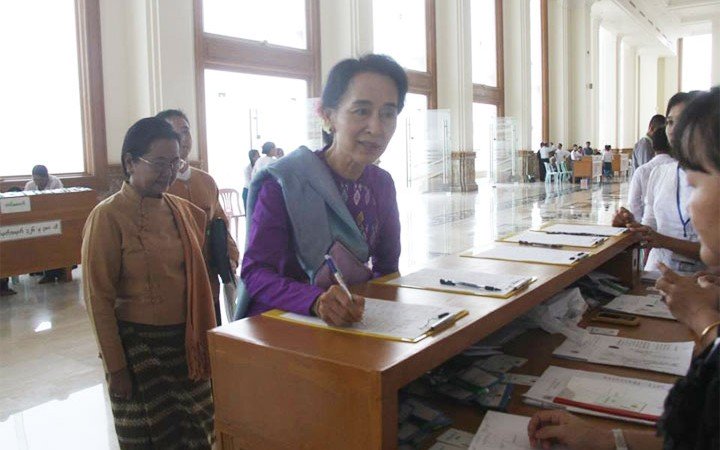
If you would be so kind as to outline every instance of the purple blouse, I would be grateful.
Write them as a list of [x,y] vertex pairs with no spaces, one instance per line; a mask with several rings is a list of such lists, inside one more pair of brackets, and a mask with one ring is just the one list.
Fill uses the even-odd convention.
[[[317,297],[324,292],[322,288],[309,284],[309,280],[297,259],[292,229],[281,188],[276,180],[269,175],[262,184],[256,201],[248,231],[246,249],[242,262],[241,277],[251,298],[247,316],[253,316],[274,308],[306,315],[310,314],[310,308]],[[367,166],[359,179],[355,181],[345,179],[335,173],[326,163],[338,187],[341,196],[369,246],[373,276],[378,277],[397,271],[400,252],[400,226],[395,187],[390,174],[374,165]],[[324,151],[314,153],[325,162]]]

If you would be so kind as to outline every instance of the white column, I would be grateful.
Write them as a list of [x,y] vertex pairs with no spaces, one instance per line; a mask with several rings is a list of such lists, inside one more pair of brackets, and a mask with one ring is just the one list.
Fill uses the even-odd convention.
[[637,51],[635,47],[629,45],[623,40],[620,51],[620,82],[619,86],[620,98],[618,120],[620,129],[618,146],[621,148],[631,148],[638,139],[636,121],[637,117],[636,110],[637,91],[636,87],[637,75]]
[[720,85],[720,15],[716,15],[712,20],[712,62],[711,83],[713,86]]
[[590,48],[588,56],[588,64],[591,69],[590,81],[592,88],[588,114],[591,140],[593,148],[599,147],[601,144],[599,141],[599,113],[599,68],[600,64],[599,51],[599,31],[601,19],[595,16],[591,16],[590,25],[588,28]]
[[590,113],[591,109],[591,96],[592,90],[590,90],[591,77],[589,40],[590,6],[591,2],[575,0],[568,2],[568,25],[567,30],[569,34],[568,57],[568,75],[569,95],[568,120],[569,124],[568,133],[569,144],[574,143],[583,144],[586,140],[591,139]]
[[571,37],[568,32],[568,0],[549,0],[548,5],[548,44],[549,108],[549,120],[550,140],[557,143],[563,143],[567,149],[569,134],[569,112],[570,76],[569,53]]
[[638,114],[637,135],[641,136],[646,133],[648,123],[652,116],[658,113],[657,105],[658,67],[658,57],[655,53],[641,51],[639,57],[639,89]]
[[530,89],[530,58],[529,13],[527,0],[503,0],[503,19],[505,80],[505,116],[516,118],[517,122],[518,143],[519,149],[532,150],[534,145],[530,141],[531,130]]

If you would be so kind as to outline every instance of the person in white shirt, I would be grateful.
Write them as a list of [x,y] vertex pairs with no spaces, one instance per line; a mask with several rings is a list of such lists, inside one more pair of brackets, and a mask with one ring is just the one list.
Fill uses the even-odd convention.
[[572,161],[576,161],[581,160],[583,156],[583,152],[577,144],[575,144],[574,146],[573,144],[573,149],[570,155]]
[[670,155],[670,146],[667,138],[665,126],[662,126],[651,133],[650,137],[655,155],[650,161],[642,165],[634,172],[629,186],[628,195],[628,207],[633,216],[641,221],[644,214],[644,203],[647,190],[648,179],[654,168],[661,165],[675,162],[674,158]]
[[555,154],[557,162],[560,163],[566,162],[567,158],[571,156],[570,152],[563,148],[563,144],[559,143],[556,151]]
[[[663,263],[675,271],[692,272],[700,271],[705,267],[700,261],[698,237],[688,215],[687,206],[692,189],[688,182],[684,171],[674,162],[653,167],[649,176],[645,190],[645,198],[642,217],[635,216],[625,208],[620,208],[613,220],[613,226],[626,226],[631,230],[641,235],[646,245],[652,249],[645,266],[645,271],[658,271],[658,263]],[[690,94],[681,92],[674,95],[668,103],[666,133],[669,142],[673,142],[674,127],[675,123],[685,107],[694,97]]]
[[255,177],[258,172],[265,167],[276,161],[277,149],[273,142],[265,142],[262,147],[262,151],[263,155],[258,159],[253,167],[251,175],[251,179]]
[[540,177],[541,181],[545,181],[546,173],[545,163],[549,164],[550,160],[549,161],[550,155],[550,149],[545,141],[540,143],[540,148],[537,153],[538,155],[539,161]]
[[244,172],[244,185],[242,193],[243,207],[246,212],[247,209],[247,199],[250,182],[252,179],[252,172],[254,167],[256,163],[260,157],[260,153],[257,149],[253,149],[248,152],[249,164],[245,167]]
[[25,191],[39,191],[64,188],[61,180],[57,177],[49,174],[46,166],[42,165],[35,165],[32,170],[32,180],[27,182],[24,188]]
[[602,162],[603,160],[602,166],[603,176],[609,179],[613,179],[613,172],[612,168],[613,154],[612,149],[610,145],[604,145],[604,152],[602,156]]

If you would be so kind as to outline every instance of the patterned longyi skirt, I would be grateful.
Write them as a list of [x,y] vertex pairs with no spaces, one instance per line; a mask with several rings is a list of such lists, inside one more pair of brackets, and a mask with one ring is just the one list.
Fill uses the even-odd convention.
[[210,449],[214,440],[214,409],[210,381],[195,382],[189,379],[185,352],[185,325],[155,326],[118,321],[118,327],[133,385],[133,395],[129,401],[110,397],[115,427],[121,449]]

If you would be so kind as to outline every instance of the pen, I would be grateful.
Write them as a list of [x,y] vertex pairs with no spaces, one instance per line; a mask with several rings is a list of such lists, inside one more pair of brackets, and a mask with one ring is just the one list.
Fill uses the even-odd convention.
[[559,244],[551,244],[532,242],[520,240],[519,243],[520,245],[537,247],[550,248],[563,248],[563,245]]
[[325,254],[325,259],[327,263],[329,268],[337,282],[346,294],[347,294],[351,301],[353,301],[352,295],[339,269],[335,264],[333,258],[329,254]]
[[455,281],[447,279],[442,279],[442,277],[439,281],[441,285],[454,286],[461,286],[473,288],[478,289],[482,289],[488,291],[498,292],[502,289],[492,286],[486,285],[480,285],[473,283],[466,282],[460,281]]
[[449,314],[437,322],[430,326],[429,332],[435,332],[443,330],[447,328],[452,325],[455,321],[455,317],[450,315]]

